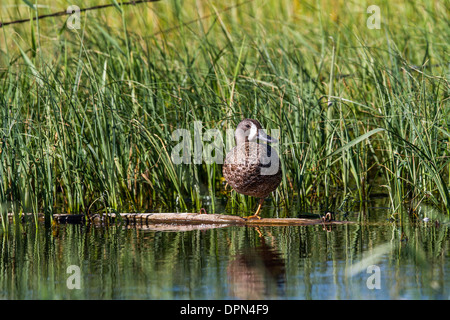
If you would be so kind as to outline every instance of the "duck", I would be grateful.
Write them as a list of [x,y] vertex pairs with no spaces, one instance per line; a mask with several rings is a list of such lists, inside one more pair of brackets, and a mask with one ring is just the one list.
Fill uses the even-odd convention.
[[[259,198],[259,203],[255,214],[247,217],[244,219],[261,219],[260,214],[264,199],[268,197],[273,191],[275,191],[281,182],[282,178],[281,163],[277,152],[269,145],[278,141],[266,134],[258,120],[245,118],[236,126],[235,137],[236,146],[231,149],[227,154],[224,161],[222,173],[228,185],[232,187],[237,193],[258,198]],[[267,143],[257,143],[262,141]]]

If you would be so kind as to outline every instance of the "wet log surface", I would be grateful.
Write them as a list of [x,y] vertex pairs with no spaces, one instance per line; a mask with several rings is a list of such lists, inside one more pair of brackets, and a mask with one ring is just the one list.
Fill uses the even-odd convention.
[[[237,216],[218,214],[180,213],[126,213],[116,214],[112,213],[107,215],[101,215],[97,214],[87,217],[81,214],[53,214],[54,221],[58,223],[92,223],[96,224],[113,223],[124,223],[130,225],[145,225],[156,230],[174,229],[179,230],[180,226],[184,226],[186,230],[190,230],[204,228],[204,229],[231,226],[296,226],[315,225],[319,224],[324,225],[331,225],[353,223],[348,221],[326,221],[316,218],[275,218],[247,219]],[[27,214],[25,218],[32,219],[32,215]],[[41,214],[38,219],[44,219]],[[9,215],[11,219],[13,215]]]

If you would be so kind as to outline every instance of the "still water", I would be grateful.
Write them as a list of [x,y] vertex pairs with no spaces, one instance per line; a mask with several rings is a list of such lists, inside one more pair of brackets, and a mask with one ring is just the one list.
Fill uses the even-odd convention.
[[36,227],[30,223],[11,228],[8,233],[0,231],[0,299],[448,299],[450,294],[449,224],[424,223],[382,223],[368,222],[334,226],[325,230],[322,225],[294,227],[228,227],[202,230],[170,231],[153,230],[151,226],[132,227],[128,226],[113,226],[59,225],[52,228]]

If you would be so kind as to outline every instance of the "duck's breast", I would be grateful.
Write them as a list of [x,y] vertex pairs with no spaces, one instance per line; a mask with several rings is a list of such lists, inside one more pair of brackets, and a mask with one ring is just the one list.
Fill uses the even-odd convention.
[[281,181],[281,166],[279,158],[275,150],[268,145],[253,143],[247,143],[236,146],[227,154],[223,168],[223,174],[229,185],[239,193],[257,197],[265,197],[271,192],[275,190]]

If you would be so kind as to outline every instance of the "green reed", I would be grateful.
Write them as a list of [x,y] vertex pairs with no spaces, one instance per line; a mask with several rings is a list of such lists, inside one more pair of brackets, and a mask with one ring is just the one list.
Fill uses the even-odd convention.
[[[176,129],[188,129],[194,138],[196,120],[202,123],[201,135],[208,129],[219,129],[223,136],[244,117],[258,118],[267,129],[281,129],[279,149],[282,160],[283,182],[274,195],[275,204],[287,209],[285,214],[293,216],[306,207],[322,201],[331,211],[329,199],[337,195],[351,195],[363,203],[375,189],[390,193],[394,208],[416,209],[423,201],[449,213],[448,119],[449,115],[448,26],[444,8],[440,1],[397,3],[382,2],[381,29],[367,29],[366,5],[316,0],[302,5],[289,2],[248,3],[225,11],[222,3],[199,2],[194,8],[179,0],[133,7],[113,8],[82,15],[81,30],[67,30],[64,18],[55,18],[2,28],[0,76],[1,127],[0,132],[0,204],[2,213],[44,212],[49,219],[54,212],[84,213],[122,211],[184,210],[197,211],[206,206],[213,212],[252,211],[256,201],[224,189],[220,164],[174,164],[170,155],[177,142],[171,136]],[[2,18],[29,14],[30,8],[17,7],[17,12],[3,11]],[[201,16],[208,17],[183,26]],[[203,149],[211,142],[203,140]]]

